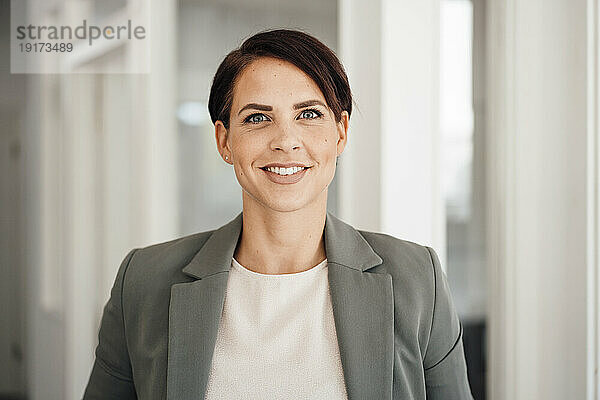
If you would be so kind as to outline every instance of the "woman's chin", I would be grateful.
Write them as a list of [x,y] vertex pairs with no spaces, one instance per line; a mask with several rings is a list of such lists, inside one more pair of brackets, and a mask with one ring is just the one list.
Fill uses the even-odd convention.
[[309,208],[316,203],[315,202],[297,194],[291,194],[285,195],[253,197],[252,201],[257,201],[266,209],[276,212],[293,212]]
[[320,204],[327,201],[327,188],[323,191],[319,193],[314,193],[308,189],[300,190],[256,190],[257,188],[253,187],[254,190],[243,190],[244,204],[244,208],[253,207],[250,203],[254,203],[254,205],[277,212],[292,212],[304,209],[316,208],[320,210],[321,208]]
[[281,212],[293,212],[308,208],[310,203],[305,201],[301,201],[298,199],[294,199],[287,201],[283,199],[278,199],[278,201],[272,201],[272,200],[265,204],[266,207],[274,211]]

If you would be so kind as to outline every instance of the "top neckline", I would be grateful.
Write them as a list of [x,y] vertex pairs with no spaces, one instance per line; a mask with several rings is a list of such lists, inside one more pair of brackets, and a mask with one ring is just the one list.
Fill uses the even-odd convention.
[[318,264],[306,270],[299,272],[294,273],[276,274],[266,274],[257,272],[250,270],[242,265],[232,256],[232,266],[237,267],[237,269],[242,271],[247,274],[252,276],[266,278],[288,278],[309,275],[324,268],[327,264],[327,258],[322,261]]

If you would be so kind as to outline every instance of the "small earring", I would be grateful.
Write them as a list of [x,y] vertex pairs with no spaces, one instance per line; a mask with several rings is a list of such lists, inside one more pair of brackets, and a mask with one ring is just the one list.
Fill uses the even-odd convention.
[[225,160],[228,160],[228,156],[225,156]]

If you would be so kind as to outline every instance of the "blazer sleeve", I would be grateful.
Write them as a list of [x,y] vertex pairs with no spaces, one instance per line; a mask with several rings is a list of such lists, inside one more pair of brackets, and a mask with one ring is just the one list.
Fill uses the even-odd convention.
[[96,357],[88,383],[83,396],[83,400],[110,399],[120,399],[124,400],[137,398],[132,375],[132,371],[125,336],[122,299],[123,285],[126,271],[134,255],[136,249],[130,251],[121,264],[119,269],[108,301],[104,308],[98,337],[99,341],[95,353]]
[[467,376],[467,372],[462,340],[462,327],[453,304],[446,277],[442,269],[437,255],[432,248],[427,247],[431,259],[434,276],[434,305],[430,337],[423,363],[427,396],[427,400],[473,400]]

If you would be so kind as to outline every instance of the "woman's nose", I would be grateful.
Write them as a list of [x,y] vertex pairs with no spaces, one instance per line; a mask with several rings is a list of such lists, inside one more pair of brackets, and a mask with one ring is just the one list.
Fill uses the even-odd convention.
[[301,147],[301,143],[299,133],[291,126],[288,125],[284,126],[278,126],[271,142],[271,150],[278,150],[289,151],[298,149]]

